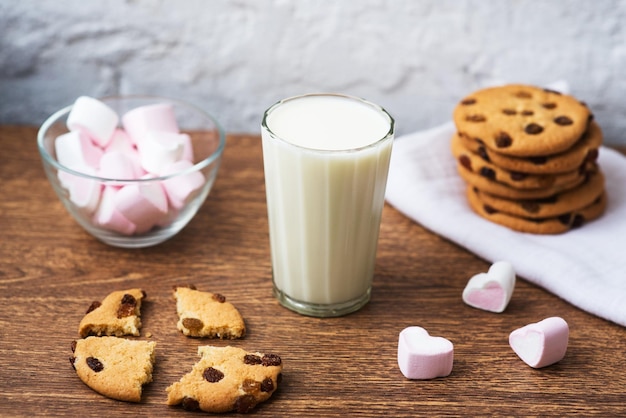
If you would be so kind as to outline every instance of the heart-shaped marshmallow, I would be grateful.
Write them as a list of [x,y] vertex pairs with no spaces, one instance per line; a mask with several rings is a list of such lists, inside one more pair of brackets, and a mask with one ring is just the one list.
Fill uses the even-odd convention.
[[398,361],[399,367],[403,375],[409,379],[430,379],[447,376],[452,372],[453,358],[453,344],[448,340],[442,337],[433,337],[422,327],[412,326],[405,329],[400,333],[398,347]]
[[463,301],[470,306],[488,311],[500,313],[504,311],[508,304],[512,296],[514,290],[516,278],[514,269],[510,263],[505,261],[498,261],[491,266],[487,273],[480,273],[472,277],[468,282],[463,292]]
[[561,360],[565,355],[567,349],[569,334],[569,328],[567,322],[563,319],[559,317],[550,317],[536,323],[529,324],[512,332],[509,337],[509,343],[514,352],[526,363],[533,368],[541,368],[555,363]]

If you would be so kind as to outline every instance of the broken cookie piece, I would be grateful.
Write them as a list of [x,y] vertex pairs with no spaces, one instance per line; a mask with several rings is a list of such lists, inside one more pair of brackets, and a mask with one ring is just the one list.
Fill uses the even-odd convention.
[[155,357],[155,351],[156,343],[151,341],[130,340],[111,336],[99,337],[92,336],[85,339],[77,340],[72,343],[73,354],[70,361],[80,379],[93,390],[112,399],[131,402],[140,402],[144,385],[152,381],[152,374]]
[[241,413],[251,412],[256,405],[267,400],[276,390],[280,381],[283,367],[281,357],[275,354],[252,353],[236,347],[226,347],[202,346],[197,350],[201,358],[193,367],[191,371],[166,389],[168,394],[167,405],[180,405],[187,410],[199,410],[215,413],[233,411]]
[[140,311],[142,300],[146,297],[146,293],[140,289],[136,288],[132,289],[112,292],[101,302],[93,302],[88,309],[85,315],[79,325],[79,334],[82,338],[89,336],[119,336],[128,335],[139,336],[141,326]]
[[174,294],[179,320],[176,327],[185,335],[192,337],[205,337],[227,339],[243,338],[246,331],[244,320],[236,308],[231,303],[227,302],[225,297],[218,293],[203,292],[190,287],[176,287]]

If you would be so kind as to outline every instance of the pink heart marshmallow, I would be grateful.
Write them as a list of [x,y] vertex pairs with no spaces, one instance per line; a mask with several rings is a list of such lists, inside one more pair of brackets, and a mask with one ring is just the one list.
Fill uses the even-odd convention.
[[463,301],[470,306],[492,312],[500,313],[505,310],[512,296],[514,290],[516,279],[515,273],[511,264],[505,261],[498,261],[491,266],[487,273],[480,273],[472,277],[468,282],[462,294]]
[[448,340],[442,337],[432,337],[423,327],[413,326],[404,329],[399,335],[398,352],[398,363],[400,370],[405,377],[409,379],[430,379],[447,376],[451,373],[453,364],[453,344]]
[[569,336],[569,328],[567,322],[563,319],[559,317],[550,317],[536,323],[529,324],[521,328],[514,330],[509,336],[509,343],[514,352],[527,364],[534,368],[541,368],[555,363],[564,358],[567,348]]

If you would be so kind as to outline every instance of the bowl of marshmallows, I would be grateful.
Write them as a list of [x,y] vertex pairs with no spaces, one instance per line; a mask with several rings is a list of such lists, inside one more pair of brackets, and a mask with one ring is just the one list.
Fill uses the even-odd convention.
[[217,174],[225,144],[225,134],[215,119],[201,109],[182,101],[150,96],[124,96],[96,98],[81,95],[73,104],[54,113],[40,127],[37,138],[38,146],[46,174],[54,190],[67,210],[84,229],[100,241],[113,246],[127,248],[140,248],[158,244],[174,236],[193,218],[208,196]]

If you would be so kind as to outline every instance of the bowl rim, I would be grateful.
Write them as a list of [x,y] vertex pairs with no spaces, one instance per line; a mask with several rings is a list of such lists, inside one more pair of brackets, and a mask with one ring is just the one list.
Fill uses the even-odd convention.
[[68,173],[72,175],[102,182],[114,182],[122,184],[134,184],[147,183],[157,181],[161,181],[180,176],[199,171],[208,166],[221,157],[225,148],[226,138],[225,132],[220,124],[215,117],[194,104],[178,99],[154,95],[138,95],[112,95],[97,97],[96,99],[102,101],[117,99],[124,99],[137,100],[145,99],[171,103],[190,108],[208,118],[213,123],[218,134],[218,147],[207,157],[184,170],[166,175],[134,179],[122,179],[102,177],[75,170],[58,162],[46,149],[44,145],[44,133],[64,115],[69,113],[74,105],[73,103],[58,110],[46,118],[46,119],[40,126],[37,133],[37,144],[39,152],[43,160],[58,170]]

